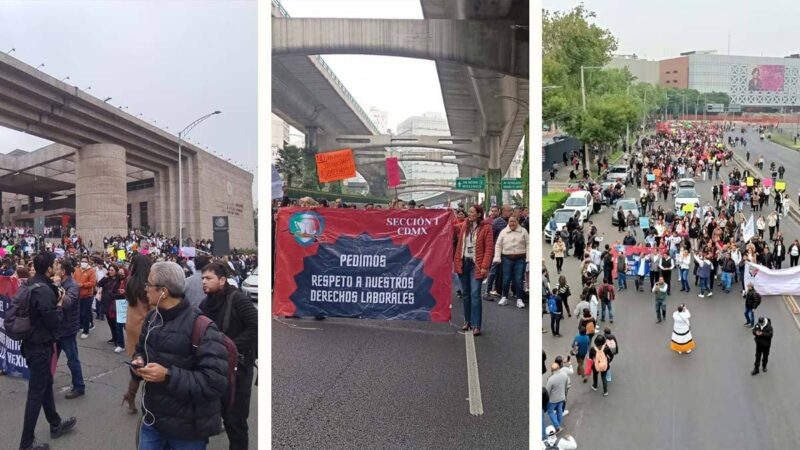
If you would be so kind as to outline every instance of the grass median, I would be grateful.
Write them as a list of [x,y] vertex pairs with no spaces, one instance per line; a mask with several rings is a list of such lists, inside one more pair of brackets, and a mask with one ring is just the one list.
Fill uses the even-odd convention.
[[561,207],[570,194],[566,192],[552,192],[542,197],[542,222],[543,226],[546,226],[554,212]]
[[800,150],[800,144],[795,144],[793,137],[785,136],[781,134],[774,134],[768,139],[772,142],[790,149],[795,150]]

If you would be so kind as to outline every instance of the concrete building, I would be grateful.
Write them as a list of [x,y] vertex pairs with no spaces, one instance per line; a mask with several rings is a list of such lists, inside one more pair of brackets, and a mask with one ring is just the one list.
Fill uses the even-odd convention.
[[[431,154],[430,149],[411,147],[394,150],[403,155],[399,164],[407,180],[415,181],[420,180],[453,180],[459,176],[458,167],[453,163],[418,161],[402,161],[402,158],[424,157]],[[421,115],[409,117],[397,125],[397,131],[396,136],[401,138],[405,136],[446,136],[450,134],[448,123],[444,115],[436,112],[426,112]],[[422,191],[402,195],[401,198],[419,201],[424,200],[440,193],[432,191],[428,192]],[[450,157],[455,160],[455,155],[450,152],[442,158]]]
[[641,59],[635,55],[615,55],[606,67],[620,69],[627,68],[632,75],[636,77],[636,82],[644,82],[652,84],[659,84],[659,61]]
[[[33,223],[35,229],[50,220],[68,215],[85,241],[99,242],[104,236],[126,234],[128,223],[141,225],[144,219],[150,229],[171,237],[181,235],[195,239],[214,238],[212,216],[228,216],[230,247],[253,248],[255,239],[253,213],[252,174],[176,136],[6,54],[0,52],[0,126],[30,134],[55,143],[32,152],[16,151],[0,156],[0,194],[12,195],[0,219],[4,223]],[[218,110],[201,117],[194,124],[218,113]]]
[[373,106],[369,108],[369,113],[377,129],[382,133],[388,133],[389,126],[388,124],[389,120],[387,111],[380,110],[379,108]]
[[274,161],[278,159],[278,150],[291,143],[290,127],[289,124],[274,114],[271,114],[271,146],[272,160]]

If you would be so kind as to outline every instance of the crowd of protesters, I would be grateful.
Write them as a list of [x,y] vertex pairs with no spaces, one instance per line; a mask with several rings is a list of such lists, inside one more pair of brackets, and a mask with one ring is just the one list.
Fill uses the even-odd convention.
[[[464,322],[462,332],[470,332],[477,336],[481,335],[483,306],[482,301],[496,302],[500,306],[508,305],[513,291],[517,308],[525,308],[528,300],[528,208],[508,205],[491,206],[488,212],[479,204],[469,206],[459,203],[452,209],[454,226],[453,247],[454,288],[463,305]],[[361,207],[343,202],[339,199],[329,203],[326,199],[316,200],[310,197],[295,199],[285,196],[273,202],[273,262],[275,257],[274,232],[278,209],[285,207],[318,208],[334,208],[402,210],[426,209],[425,205],[412,200],[405,201],[396,197],[386,205],[365,202]]]
[[[72,382],[66,400],[88,395],[79,354],[78,336],[87,340],[95,332],[95,320],[105,320],[109,328],[109,346],[117,353],[124,353],[131,366],[130,381],[122,401],[132,415],[141,412],[135,400],[143,382],[140,401],[142,418],[138,435],[139,449],[183,448],[205,448],[208,437],[219,434],[224,427],[232,449],[248,449],[247,421],[257,349],[257,311],[251,300],[238,289],[238,282],[257,266],[257,255],[233,253],[222,257],[211,256],[205,250],[212,250],[211,241],[185,242],[199,245],[192,256],[184,255],[176,240],[157,235],[143,235],[134,229],[126,236],[104,237],[102,249],[84,245],[72,230],[57,243],[33,236],[29,229],[0,229],[5,246],[0,275],[22,279],[18,292],[30,292],[32,334],[22,340],[22,353],[30,370],[29,387],[20,449],[49,449],[47,444],[34,442],[34,430],[40,409],[44,409],[53,440],[75,427],[76,418],[62,419],[55,410],[51,356],[65,353]],[[213,320],[198,342],[192,341],[195,323],[201,315]],[[230,370],[231,351],[236,351],[234,371]],[[236,347],[226,346],[223,336],[227,336]]]
[[[786,170],[779,162],[770,163],[769,177],[733,163],[732,146],[748,144],[742,136],[747,128],[693,123],[660,129],[657,134],[639,139],[635,148],[626,154],[627,180],[618,179],[602,185],[588,178],[578,189],[589,191],[593,196],[595,213],[607,205],[617,222],[619,236],[600,236],[592,222],[581,223],[578,214],[559,230],[551,223],[554,238],[550,257],[554,260],[559,277],[551,282],[549,272],[543,260],[543,310],[550,314],[550,332],[557,338],[561,336],[561,320],[576,315],[575,335],[568,355],[556,355],[542,395],[548,399],[543,408],[543,430],[547,415],[553,427],[552,433],[543,433],[542,440],[551,439],[562,430],[571,375],[576,372],[585,384],[591,375],[593,391],[598,389],[598,377],[602,382],[604,395],[608,395],[612,360],[619,354],[619,345],[610,325],[614,323],[614,299],[619,292],[633,287],[638,293],[647,289],[654,294],[656,323],[674,319],[670,347],[676,353],[688,355],[695,347],[691,331],[691,313],[685,303],[680,303],[671,315],[667,316],[667,299],[678,291],[683,298],[695,288],[702,300],[717,294],[741,293],[744,298],[744,326],[753,329],[757,348],[754,375],[766,370],[772,331],[771,321],[763,316],[756,321],[754,311],[762,300],[752,285],[745,286],[745,264],[750,262],[774,269],[796,266],[800,257],[800,242],[784,238],[780,223],[788,212],[788,197],[785,189],[776,189]],[[700,180],[713,182],[711,199],[696,200],[690,207],[665,203],[682,188],[679,183],[688,179],[691,187]],[[562,274],[563,261],[570,253],[581,262],[579,300],[573,312],[568,303],[573,291]],[[618,199],[634,197],[638,214],[613,208]],[[765,159],[761,155],[755,164],[764,171]],[[543,355],[543,374],[548,371],[547,357]],[[578,367],[571,366],[573,356]],[[574,172],[579,166],[573,161]],[[610,323],[606,325],[606,310]]]

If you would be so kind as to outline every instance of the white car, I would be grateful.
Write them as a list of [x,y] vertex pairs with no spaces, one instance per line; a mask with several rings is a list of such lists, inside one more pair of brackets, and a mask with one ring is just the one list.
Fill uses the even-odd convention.
[[627,184],[629,174],[628,170],[628,166],[624,165],[614,165],[610,166],[606,175],[606,180],[609,181],[615,182],[619,180],[624,184]]
[[242,283],[241,287],[243,292],[254,302],[258,302],[258,268],[256,267]]
[[590,192],[586,191],[575,191],[567,199],[563,207],[577,210],[581,212],[581,220],[586,221],[593,212],[594,204],[593,198]]
[[696,181],[691,178],[682,178],[684,179],[679,179],[677,183],[677,190],[679,191],[683,190],[688,189],[694,190],[696,187]]
[[[553,217],[556,221],[556,229],[558,233],[567,223],[570,217],[573,217],[578,210],[573,208],[561,208],[554,211]],[[547,240],[550,241],[552,237],[552,233],[549,226],[551,220],[548,220],[544,231],[544,235]],[[579,228],[583,226],[583,220],[581,217],[578,224]]]
[[675,201],[675,212],[683,209],[684,205],[689,204],[694,204],[694,209],[699,208],[700,204],[700,196],[694,189],[690,188],[685,188],[676,192],[674,203]]

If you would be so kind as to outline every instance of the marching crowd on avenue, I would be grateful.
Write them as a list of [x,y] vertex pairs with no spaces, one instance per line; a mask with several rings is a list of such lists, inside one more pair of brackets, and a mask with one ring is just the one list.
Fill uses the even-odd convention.
[[[671,349],[686,358],[696,346],[692,336],[692,313],[683,301],[668,312],[667,301],[672,295],[684,299],[696,292],[700,301],[711,301],[715,294],[741,299],[745,326],[751,329],[756,348],[753,375],[766,372],[773,332],[769,317],[755,317],[762,298],[751,283],[745,284],[746,262],[774,269],[798,266],[800,259],[800,240],[784,236],[780,226],[788,212],[788,198],[783,180],[785,167],[771,162],[768,176],[740,167],[733,160],[732,146],[748,144],[742,136],[748,127],[699,123],[675,123],[639,140],[625,155],[627,176],[601,184],[590,179],[579,184],[578,190],[591,192],[595,214],[603,208],[609,210],[618,234],[601,236],[592,221],[577,212],[560,229],[554,217],[545,224],[552,236],[550,258],[554,264],[555,275],[548,268],[548,261],[543,261],[543,312],[550,314],[550,328],[541,330],[557,339],[564,333],[573,338],[568,355],[543,355],[542,374],[550,372],[543,390],[542,430],[543,448],[577,448],[573,437],[561,434],[573,380],[579,378],[596,391],[602,383],[603,396],[609,396],[612,361],[619,356],[620,346],[614,333],[615,298],[623,291],[650,292],[654,302],[656,327],[672,318]],[[565,257],[579,259],[581,287],[570,286],[562,272]],[[712,199],[701,199],[693,189],[698,182],[712,182]],[[675,208],[668,199],[678,196],[690,198],[690,206],[676,202]],[[633,198],[632,208],[615,207],[620,200]],[[762,155],[755,162],[759,170],[765,170]],[[561,322],[575,315],[575,321]]]

